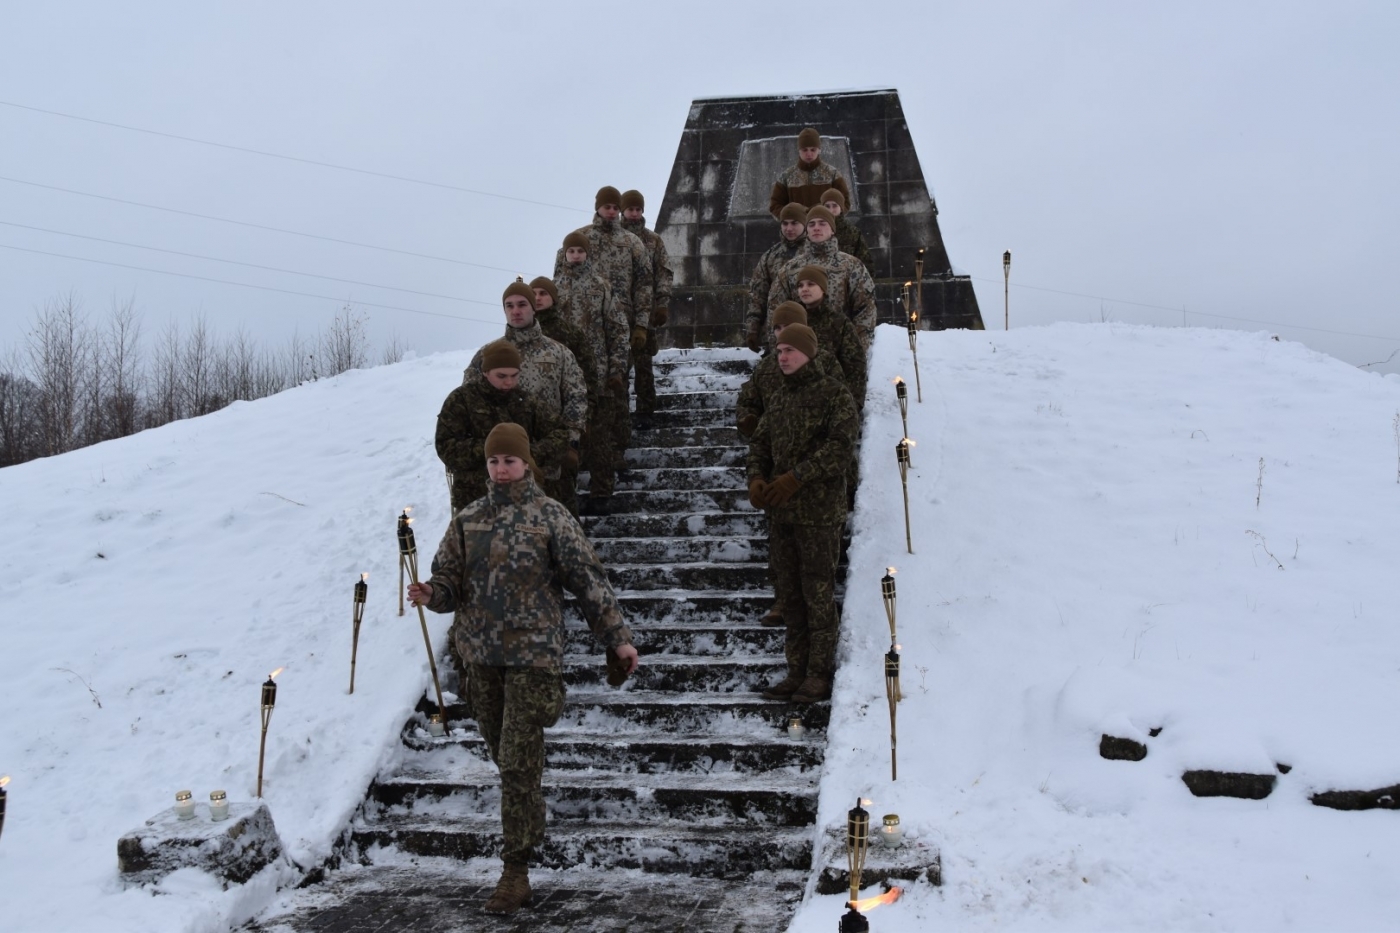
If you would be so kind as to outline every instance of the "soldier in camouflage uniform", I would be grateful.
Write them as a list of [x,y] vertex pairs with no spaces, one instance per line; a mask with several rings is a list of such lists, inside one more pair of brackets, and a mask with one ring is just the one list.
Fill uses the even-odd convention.
[[787,204],[780,212],[780,239],[761,256],[751,278],[749,289],[750,297],[745,319],[745,343],[752,352],[760,352],[763,347],[769,314],[768,298],[776,277],[796,256],[805,239],[806,209],[799,204]]
[[[582,370],[572,353],[562,344],[545,336],[535,318],[533,290],[522,281],[518,280],[505,289],[502,300],[507,320],[505,339],[515,345],[521,356],[520,387],[538,402],[546,413],[559,418],[567,428],[569,445],[561,465],[546,469],[542,483],[547,492],[561,502],[576,501],[576,492],[561,481],[562,465],[571,465],[577,469],[578,443],[587,425],[588,407],[587,383]],[[486,381],[481,369],[481,350],[477,351],[464,372],[463,385]]]
[[834,229],[839,251],[853,256],[862,262],[868,271],[873,273],[873,257],[858,227],[846,217],[847,207],[844,195],[838,189],[832,188],[822,193],[822,204],[834,218]]
[[660,236],[645,226],[643,194],[634,189],[622,193],[622,226],[641,240],[647,251],[651,265],[652,281],[652,307],[648,324],[648,335],[642,351],[633,353],[634,383],[637,401],[636,408],[638,427],[649,429],[656,404],[656,397],[652,361],[658,350],[657,329],[667,324],[673,281],[673,275],[665,245]]
[[437,420],[435,447],[450,476],[451,510],[454,515],[468,504],[486,494],[488,486],[484,449],[486,437],[497,424],[510,422],[522,425],[532,438],[531,451],[535,462],[547,468],[559,464],[568,451],[568,433],[560,419],[543,411],[538,403],[519,388],[521,357],[514,345],[504,340],[496,340],[481,349],[481,365],[485,380],[456,387],[446,398]]
[[807,243],[776,279],[769,298],[770,309],[785,300],[796,300],[796,272],[805,265],[817,265],[824,269],[831,285],[825,290],[833,308],[849,317],[855,323],[863,346],[868,350],[876,322],[877,309],[875,304],[873,279],[863,264],[853,256],[840,252],[835,236],[835,218],[824,206],[809,208],[807,219]]
[[[770,399],[778,389],[783,380],[775,352],[766,352],[749,378],[740,388],[737,403],[737,429],[747,441],[754,433]],[[785,327],[791,324],[807,324],[806,310],[797,302],[785,302],[774,311],[772,332],[776,343]],[[775,587],[775,603],[760,620],[760,624],[770,627],[782,627],[782,593],[778,590],[784,581],[775,573],[770,552],[769,571]],[[841,378],[841,366],[826,348],[820,348],[809,364],[825,375]]]
[[630,346],[629,322],[612,299],[610,286],[604,278],[594,271],[588,255],[589,242],[584,235],[574,232],[564,238],[565,266],[556,281],[560,313],[588,337],[594,358],[600,363],[595,390],[599,400],[590,418],[583,451],[583,461],[590,473],[589,496],[610,497],[615,487],[615,461],[626,453],[614,448],[619,433],[618,422],[628,420],[627,372]]
[[454,516],[433,560],[430,580],[408,587],[409,599],[435,612],[455,612],[451,635],[471,671],[470,690],[478,727],[501,774],[502,877],[484,908],[490,913],[509,914],[530,902],[528,867],[544,841],[546,809],[541,787],[545,760],[544,729],[556,723],[566,698],[562,670],[565,639],[562,609],[564,588],[574,595],[594,635],[629,673],[637,667],[637,653],[604,569],[575,519],[561,505],[545,496],[530,474],[530,440],[520,425],[504,424],[492,429],[484,448],[493,483],[488,494]]
[[839,378],[846,384],[859,410],[863,409],[866,388],[867,368],[866,348],[862,346],[855,326],[847,317],[834,311],[825,294],[828,282],[825,270],[815,264],[801,267],[794,276],[797,280],[797,295],[807,314],[807,324],[817,335],[819,346],[831,352],[840,366]]
[[847,510],[846,476],[859,430],[855,405],[839,381],[818,372],[809,362],[818,353],[815,333],[803,324],[786,325],[776,351],[783,379],[752,439],[747,465],[751,504],[771,510],[771,562],[782,583],[776,588],[783,601],[787,677],[763,691],[764,697],[808,704],[830,697],[838,626],[834,595],[841,534]]
[[[535,319],[545,336],[562,344],[570,350],[584,375],[587,394],[587,424],[592,422],[600,400],[598,388],[602,364],[595,356],[592,343],[585,332],[558,311],[558,293],[553,281],[541,275],[531,281],[530,287],[535,296]],[[560,499],[574,515],[578,516],[577,481],[582,455],[583,436],[581,437],[572,457],[567,458],[561,469],[560,487],[568,492],[568,499]]]
[[[653,296],[652,265],[645,246],[636,235],[623,228],[620,222],[621,194],[613,186],[604,186],[595,195],[595,216],[591,225],[575,231],[587,237],[589,242],[588,255],[596,271],[609,282],[614,300],[630,324],[630,349],[634,354],[645,352],[649,331]],[[631,419],[625,419],[616,429],[614,440],[616,451],[624,451],[631,445]],[[556,280],[560,277],[566,263],[565,252],[562,247],[557,253],[554,274]]]
[[796,203],[808,208],[821,204],[821,195],[827,188],[837,188],[850,204],[850,191],[846,179],[831,165],[821,160],[821,137],[814,128],[809,127],[802,130],[798,137],[798,162],[784,172],[774,184],[770,196],[770,213],[778,218],[783,207],[790,203]]

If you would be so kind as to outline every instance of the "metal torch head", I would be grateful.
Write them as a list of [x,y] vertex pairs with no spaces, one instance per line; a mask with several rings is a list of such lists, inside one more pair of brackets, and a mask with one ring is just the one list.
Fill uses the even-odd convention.
[[897,377],[895,381],[896,394],[899,401],[902,412],[907,410],[907,385],[902,378]]
[[881,579],[881,585],[882,597],[889,609],[893,609],[896,599],[896,584],[894,575],[896,571],[894,567],[887,567],[887,572]]
[[859,860],[856,864],[863,867],[865,851],[868,849],[869,837],[870,813],[862,806],[869,801],[859,798],[856,805],[848,811],[847,835],[846,840],[848,856],[854,858],[859,852]]
[[0,833],[2,833],[5,818],[7,795],[6,786],[10,780],[9,775],[0,777]]
[[845,915],[841,918],[838,929],[838,933],[869,933],[870,928],[868,920],[853,906],[849,906]]
[[412,519],[408,514],[409,509],[406,507],[398,519],[397,528],[397,534],[401,555],[408,555],[416,553],[416,543],[413,531],[411,527]]
[[907,469],[910,459],[909,443],[907,439],[903,439],[896,444],[896,448],[897,460],[902,469]]
[[1003,259],[1004,275],[1009,277],[1009,270],[1011,263],[1011,254],[1009,250],[1004,252]]
[[275,705],[277,693],[277,686],[274,678],[285,668],[279,668],[271,673],[266,681],[262,684],[261,693],[261,707],[265,710],[271,710]]
[[367,581],[368,573],[362,573],[361,578],[354,586],[354,602],[358,604],[365,604],[367,596]]
[[900,656],[897,649],[898,645],[892,645],[890,649],[885,655],[885,676],[887,681],[892,681],[897,684],[900,674]]

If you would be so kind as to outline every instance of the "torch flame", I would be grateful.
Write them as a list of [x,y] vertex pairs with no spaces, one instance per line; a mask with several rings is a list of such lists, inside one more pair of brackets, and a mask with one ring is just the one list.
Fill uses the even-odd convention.
[[285,670],[285,666],[278,668],[269,674],[269,680],[274,680],[279,674]]
[[410,505],[404,507],[403,512],[406,513],[411,512],[414,507]]
[[893,576],[898,572],[896,568],[892,566],[886,568],[886,574]]
[[0,778],[0,790],[7,786],[10,781],[10,776],[6,775]]
[[898,644],[895,644],[891,647],[897,652],[902,652],[902,645]]
[[912,280],[904,282],[904,287],[907,288],[911,287],[913,284]]
[[873,800],[866,798],[861,798],[859,802],[862,807],[872,806]]
[[362,572],[361,577],[361,583],[367,583],[367,581],[369,574],[368,572]]
[[902,888],[895,886],[882,895],[850,902],[850,906],[859,912],[866,912],[876,907],[892,903],[902,895]]
[[897,376],[891,381],[896,385],[903,384],[904,381],[901,376]]
[[906,444],[912,448],[917,446],[917,442],[909,437],[902,438],[902,442]]

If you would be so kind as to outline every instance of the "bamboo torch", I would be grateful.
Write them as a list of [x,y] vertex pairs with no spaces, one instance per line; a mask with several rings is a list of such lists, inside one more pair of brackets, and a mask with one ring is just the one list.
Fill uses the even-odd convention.
[[357,652],[358,641],[367,594],[367,583],[368,573],[362,573],[360,579],[354,586],[352,634],[352,651],[349,692],[353,694],[354,688]]
[[907,480],[909,465],[909,451],[914,442],[907,437],[901,439],[896,446],[897,460],[900,472],[904,504],[904,515],[906,527],[906,543],[908,553],[912,554],[912,543],[909,514],[908,485]]
[[262,798],[262,791],[265,756],[265,744],[271,716],[274,709],[277,695],[277,686],[274,679],[286,668],[280,667],[269,674],[268,679],[262,684],[260,698],[261,730],[256,797]]
[[849,902],[853,905],[858,898],[862,873],[868,852],[869,840],[869,813],[863,806],[871,801],[859,798],[856,806],[848,811],[847,835],[846,839],[848,861],[850,897]]
[[890,717],[891,765],[891,781],[897,780],[896,745],[897,747],[896,724],[897,705],[900,699],[900,664],[899,645],[893,644],[885,656],[885,680]]
[[917,401],[922,402],[921,381],[917,356],[917,327],[919,312],[911,306],[910,287],[912,283],[906,282],[902,290],[902,301],[907,317],[907,330],[916,378]]
[[[400,551],[400,561],[401,573],[406,569],[412,583],[418,584],[416,541],[411,526],[412,519],[407,515],[412,507],[406,507],[398,520],[397,533]],[[436,735],[442,734],[445,730],[445,708],[438,673],[423,607],[420,604],[417,608],[435,690],[438,712],[429,719],[429,731]]]

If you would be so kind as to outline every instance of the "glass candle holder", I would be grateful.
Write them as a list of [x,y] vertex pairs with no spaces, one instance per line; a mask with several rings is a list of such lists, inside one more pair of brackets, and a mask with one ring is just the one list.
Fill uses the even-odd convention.
[[176,801],[175,806],[177,817],[181,820],[188,820],[193,819],[195,812],[195,806],[191,790],[180,790],[175,796]]
[[210,813],[212,821],[222,821],[228,819],[229,815],[229,807],[226,792],[222,790],[215,790],[210,793]]
[[427,730],[429,734],[435,737],[442,737],[447,733],[440,714],[433,714],[429,719],[427,725]]
[[890,847],[897,847],[903,842],[904,834],[897,814],[885,814],[882,819],[882,825],[879,832],[879,837],[884,845]]
[[786,730],[789,737],[795,740],[800,740],[805,736],[806,728],[799,715],[793,715],[787,720]]

